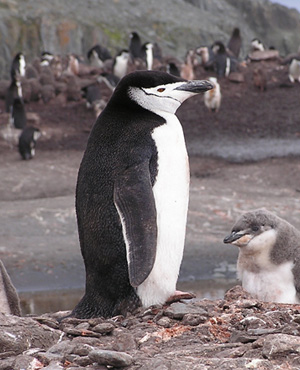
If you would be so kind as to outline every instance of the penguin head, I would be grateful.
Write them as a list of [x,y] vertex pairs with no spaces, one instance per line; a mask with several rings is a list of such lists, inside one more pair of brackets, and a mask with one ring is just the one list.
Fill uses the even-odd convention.
[[266,249],[271,249],[275,243],[277,234],[277,216],[264,209],[259,209],[244,214],[237,220],[232,229],[231,234],[224,238],[224,243],[230,243],[239,247],[245,252],[252,254],[262,251]]
[[212,46],[212,50],[215,55],[218,54],[225,54],[226,52],[226,50],[224,44],[220,41],[216,41]]
[[110,101],[120,100],[121,97],[127,96],[126,104],[127,103],[131,102],[151,112],[159,114],[158,112],[165,112],[174,114],[181,104],[188,98],[199,93],[204,92],[213,88],[213,86],[210,82],[203,80],[188,81],[164,72],[156,71],[137,71],[125,76],[119,83]]

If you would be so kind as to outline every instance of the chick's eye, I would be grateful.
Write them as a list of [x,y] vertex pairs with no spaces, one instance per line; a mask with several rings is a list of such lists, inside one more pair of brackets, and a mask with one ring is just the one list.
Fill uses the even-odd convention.
[[258,231],[259,229],[259,227],[255,225],[253,226],[252,227],[253,232],[254,231]]
[[162,92],[165,91],[165,88],[158,88],[157,90],[158,92]]

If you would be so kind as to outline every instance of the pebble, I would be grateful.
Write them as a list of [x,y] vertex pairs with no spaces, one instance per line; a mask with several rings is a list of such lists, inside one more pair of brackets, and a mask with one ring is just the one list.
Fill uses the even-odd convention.
[[100,365],[103,365],[117,367],[124,367],[128,366],[132,364],[133,360],[132,356],[128,355],[127,353],[114,351],[104,350],[94,350],[89,353],[89,357],[92,361],[96,362]]
[[101,323],[93,327],[93,331],[98,332],[96,333],[106,334],[111,333],[115,328],[115,326],[113,324],[109,323]]

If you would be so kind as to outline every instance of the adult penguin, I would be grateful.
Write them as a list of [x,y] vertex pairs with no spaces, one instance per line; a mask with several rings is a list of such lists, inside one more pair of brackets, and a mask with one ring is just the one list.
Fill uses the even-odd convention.
[[170,297],[180,295],[175,289],[183,253],[189,192],[189,173],[188,158],[181,124],[175,114],[182,102],[188,98],[213,87],[208,81],[187,81],[163,72],[153,71],[137,71],[125,76],[119,83],[106,107],[98,118],[91,132],[79,171],[76,192],[76,209],[80,244],[86,271],[86,286],[85,295],[74,309],[71,315],[78,318],[109,317],[131,311],[140,305],[147,306],[165,303]]

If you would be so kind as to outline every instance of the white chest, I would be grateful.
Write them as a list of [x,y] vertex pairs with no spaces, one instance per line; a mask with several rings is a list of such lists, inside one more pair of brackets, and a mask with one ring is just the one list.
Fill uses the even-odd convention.
[[239,276],[242,281],[242,285],[244,289],[262,301],[269,301],[281,303],[299,303],[296,293],[296,290],[294,284],[294,278],[292,272],[293,262],[287,262],[277,266],[273,265],[271,268],[256,273],[246,270],[238,270]]
[[115,75],[120,78],[124,77],[127,72],[128,62],[128,58],[125,57],[121,55],[116,58],[116,62],[114,66],[114,75]]
[[145,306],[164,303],[175,291],[180,266],[183,254],[187,214],[189,190],[189,173],[188,158],[182,128],[179,121],[175,115],[170,114],[168,118],[168,123],[156,128],[152,134],[156,144],[158,153],[158,172],[153,190],[157,214],[158,237],[157,238],[156,259],[152,270],[149,276],[138,288],[138,294]]

